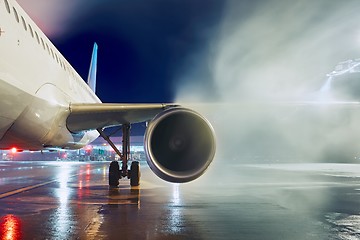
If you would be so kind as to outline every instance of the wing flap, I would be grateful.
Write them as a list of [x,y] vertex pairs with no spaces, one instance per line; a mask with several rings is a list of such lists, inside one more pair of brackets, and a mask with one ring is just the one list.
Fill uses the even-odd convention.
[[93,104],[71,104],[69,108],[70,108],[70,113],[67,119],[67,128],[72,132],[77,132],[85,130],[91,130],[125,124],[143,122],[151,119],[159,113],[164,110],[171,107],[175,107],[177,105],[163,104],[115,104],[95,103]]

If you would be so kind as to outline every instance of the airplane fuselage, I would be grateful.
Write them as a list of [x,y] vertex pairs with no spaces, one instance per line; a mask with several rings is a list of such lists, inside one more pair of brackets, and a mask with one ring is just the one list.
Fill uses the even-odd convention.
[[90,131],[78,133],[70,133],[66,126],[66,119],[69,114],[69,107],[71,103],[100,103],[99,99],[67,61],[30,18],[14,0],[0,1],[0,26],[1,30],[0,43],[0,149],[8,149],[14,147],[21,149],[42,149],[47,147],[66,148],[80,148],[92,141],[99,135],[96,131]]

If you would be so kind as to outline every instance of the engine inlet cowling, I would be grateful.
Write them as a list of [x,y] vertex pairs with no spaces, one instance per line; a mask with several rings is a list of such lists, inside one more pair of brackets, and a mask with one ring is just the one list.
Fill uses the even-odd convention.
[[203,174],[213,160],[215,153],[215,140],[213,128],[207,120],[198,113],[192,110],[184,108],[172,108],[158,114],[149,124],[145,134],[145,149],[148,164],[155,174],[164,180],[179,183],[191,181],[197,178]]

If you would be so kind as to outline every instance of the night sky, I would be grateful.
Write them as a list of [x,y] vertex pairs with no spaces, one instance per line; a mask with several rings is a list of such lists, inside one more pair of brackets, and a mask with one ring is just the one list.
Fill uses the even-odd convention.
[[60,1],[48,1],[42,0],[36,1],[20,0],[18,1],[83,78],[87,78],[88,71],[93,43],[99,44],[98,61],[97,94],[103,102],[174,102],[177,76],[182,70],[188,58],[197,51],[207,47],[211,36],[217,30],[223,9],[224,1],[220,0],[193,0],[189,1],[177,0],[138,0],[126,1],[112,0],[102,1],[94,0]]

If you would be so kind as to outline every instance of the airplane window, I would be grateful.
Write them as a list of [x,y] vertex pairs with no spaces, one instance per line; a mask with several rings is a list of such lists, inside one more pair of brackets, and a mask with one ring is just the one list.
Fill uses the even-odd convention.
[[27,30],[26,22],[25,21],[23,17],[21,17],[22,23],[25,30]]
[[4,0],[6,8],[8,12],[9,14],[10,12],[10,8],[9,4],[7,0]]
[[13,6],[14,15],[17,22],[19,22],[19,17],[17,12],[15,8]]
[[35,34],[38,44],[40,44],[39,36],[38,35],[36,31],[35,30]]
[[54,58],[52,59],[55,59],[53,50],[51,49],[50,49],[52,57]]
[[31,25],[29,24],[28,26],[31,36],[34,37],[34,35]]
[[41,42],[44,49],[45,51],[45,45],[43,39],[41,37]]
[[47,42],[46,44],[46,48],[49,54],[50,54],[50,52]]

